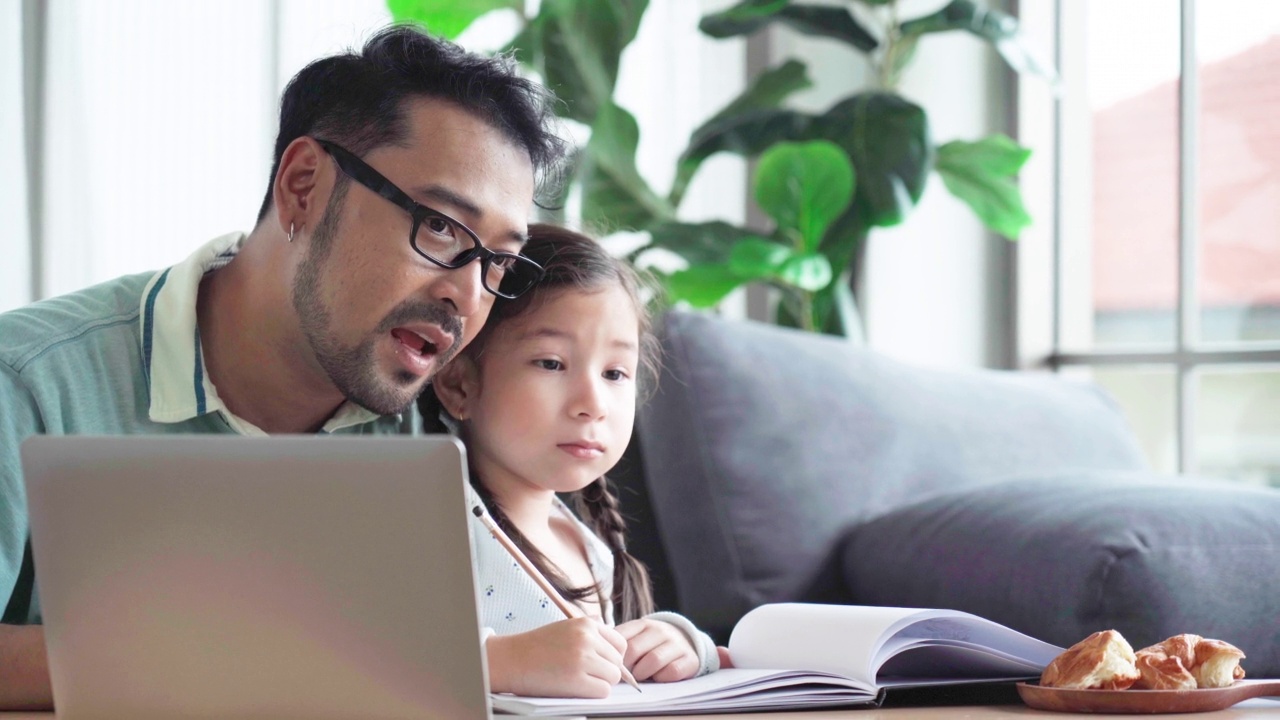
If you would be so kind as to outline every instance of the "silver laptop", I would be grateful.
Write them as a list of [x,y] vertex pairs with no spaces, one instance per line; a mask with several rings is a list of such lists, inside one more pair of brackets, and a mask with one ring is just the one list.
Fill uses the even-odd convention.
[[57,715],[62,719],[103,718],[486,718],[488,705],[464,494],[464,456],[457,442],[447,437],[37,437],[22,444],[35,562]]

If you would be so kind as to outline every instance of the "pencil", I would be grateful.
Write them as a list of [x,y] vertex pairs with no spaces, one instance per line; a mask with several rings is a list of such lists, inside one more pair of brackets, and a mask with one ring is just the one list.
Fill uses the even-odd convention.
[[[564,598],[484,510],[480,505],[475,505],[472,512],[485,526],[494,537],[507,551],[517,563],[550,598],[564,614],[568,618],[582,617],[586,614],[578,607]],[[623,680],[639,692],[641,689],[631,672],[624,666],[621,670]]]

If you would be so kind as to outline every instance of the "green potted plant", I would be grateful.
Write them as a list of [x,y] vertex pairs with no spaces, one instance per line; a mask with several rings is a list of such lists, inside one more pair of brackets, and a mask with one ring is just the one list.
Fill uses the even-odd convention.
[[[900,224],[920,199],[930,172],[938,172],[950,192],[970,206],[988,228],[1013,240],[1030,221],[1014,178],[1031,152],[999,133],[976,141],[933,142],[926,111],[897,92],[899,81],[921,39],[938,32],[965,31],[991,44],[1014,69],[1052,75],[1039,66],[1018,40],[1016,18],[966,0],[952,0],[934,13],[906,20],[899,18],[896,0],[846,0],[845,5],[814,5],[788,0],[746,0],[702,19],[700,29],[715,39],[746,35],[778,22],[803,33],[842,42],[868,57],[877,87],[858,90],[817,114],[785,108],[787,97],[811,84],[805,65],[792,59],[761,73],[741,95],[695,130],[679,160],[672,188],[665,195],[654,191],[636,171],[637,126],[633,117],[612,100],[620,54],[635,35],[647,4],[645,0],[543,0],[537,15],[523,18],[523,29],[510,44],[510,49],[563,99],[567,116],[592,128],[590,139],[578,154],[570,180],[582,186],[582,221],[598,228],[648,231],[651,241],[631,253],[633,258],[658,247],[682,256],[688,267],[665,276],[671,297],[698,306],[713,305],[738,286],[763,282],[779,289],[777,322],[841,336],[860,333],[850,285],[872,229]],[[722,151],[759,159],[753,182],[753,197],[776,222],[770,233],[719,221],[692,224],[679,221],[676,214],[689,185],[707,158]],[[436,32],[455,35],[481,14],[502,7],[522,12],[523,2],[484,0],[387,0],[395,19],[419,21]],[[848,169],[849,198],[824,190]]]

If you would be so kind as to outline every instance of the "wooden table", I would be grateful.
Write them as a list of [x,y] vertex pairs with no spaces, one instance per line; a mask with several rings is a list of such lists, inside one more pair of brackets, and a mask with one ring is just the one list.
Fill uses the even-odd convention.
[[1247,701],[1224,711],[1209,713],[1181,715],[1073,715],[1035,710],[1022,705],[909,707],[886,709],[855,709],[835,711],[820,710],[779,713],[689,716],[664,716],[656,720],[791,720],[1008,720],[1021,717],[1056,718],[1063,720],[1097,718],[1181,718],[1187,720],[1280,720],[1280,702],[1265,700],[1261,701]]
[[[1019,717],[1059,718],[1064,720],[1069,717],[1090,718],[1182,718],[1189,720],[1280,720],[1280,700],[1248,700],[1225,711],[1190,715],[1087,715],[1069,716],[1065,714],[1039,711],[1020,705],[909,707],[885,709],[856,709],[833,711],[818,710],[778,713],[723,714],[696,716],[662,716],[656,720],[791,720],[959,720],[1008,720]],[[54,720],[54,713],[0,713],[2,720]],[[641,720],[638,718],[621,718],[615,720]],[[643,720],[655,720],[650,716]]]

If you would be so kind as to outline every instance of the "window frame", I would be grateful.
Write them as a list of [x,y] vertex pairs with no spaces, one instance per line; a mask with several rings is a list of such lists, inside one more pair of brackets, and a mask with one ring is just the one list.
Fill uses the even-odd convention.
[[1050,3],[1022,2],[1013,6],[1031,43],[1052,50],[1062,81],[1057,95],[1041,87],[1039,78],[1019,78],[1015,97],[1016,127],[1021,143],[1040,150],[1045,160],[1029,167],[1022,180],[1024,194],[1034,216],[1047,219],[1029,232],[1015,250],[1017,276],[1015,345],[1019,368],[1058,372],[1066,368],[1135,368],[1163,365],[1175,372],[1177,471],[1185,475],[1197,472],[1196,422],[1199,399],[1198,374],[1205,369],[1280,366],[1280,342],[1205,342],[1200,335],[1199,269],[1200,265],[1199,168],[1200,71],[1196,45],[1196,0],[1180,0],[1180,76],[1178,82],[1178,219],[1176,337],[1171,348],[1064,350],[1064,317],[1071,303],[1082,301],[1080,289],[1067,290],[1066,275],[1082,265],[1088,273],[1089,242],[1070,244],[1063,239],[1090,237],[1091,160],[1087,121],[1089,113],[1082,74],[1087,48],[1071,39],[1084,37],[1085,4],[1068,0],[1054,0]]

